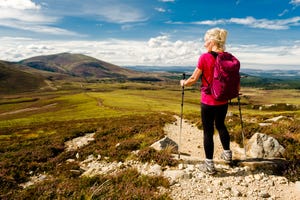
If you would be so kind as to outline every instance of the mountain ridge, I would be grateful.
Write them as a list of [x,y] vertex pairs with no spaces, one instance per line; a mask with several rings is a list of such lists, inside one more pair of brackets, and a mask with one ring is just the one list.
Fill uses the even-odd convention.
[[[147,81],[154,82],[164,80],[170,80],[177,81],[181,76],[182,71],[191,75],[195,67],[183,66],[164,67],[154,66],[127,66],[121,67],[105,61],[81,54],[65,53],[46,55],[42,55],[29,58],[16,62],[0,61],[0,86],[1,88],[0,93],[10,93],[31,91],[40,89],[52,82],[64,80],[69,82],[76,81],[96,81],[108,79],[111,80],[123,81],[127,80],[132,81]],[[241,73],[244,77],[241,82],[242,86],[251,87],[260,87],[270,89],[300,89],[300,70],[272,70],[250,69],[241,69]]]
[[16,62],[0,61],[0,93],[3,94],[8,93],[29,92],[34,90],[38,90],[45,86],[50,82],[63,80],[74,81],[83,81],[108,79],[119,80],[146,78],[149,76],[149,73],[135,71],[130,69],[123,68],[113,64],[88,56],[81,54],[61,53],[57,54],[36,56]]
[[58,54],[46,55],[33,57],[19,61],[18,64],[24,65],[36,69],[49,72],[53,72],[67,75],[75,77],[88,78],[126,78],[131,76],[143,74],[140,72],[135,72],[134,70],[126,69],[110,63],[88,56],[82,54],[60,53]]

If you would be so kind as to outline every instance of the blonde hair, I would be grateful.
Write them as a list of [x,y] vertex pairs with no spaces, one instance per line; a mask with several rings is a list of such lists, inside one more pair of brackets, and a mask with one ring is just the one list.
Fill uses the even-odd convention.
[[225,50],[225,46],[227,35],[227,31],[224,29],[216,28],[212,28],[214,29],[209,29],[206,33],[204,38],[206,39],[204,40],[210,40],[214,42],[217,48],[218,49],[223,51]]

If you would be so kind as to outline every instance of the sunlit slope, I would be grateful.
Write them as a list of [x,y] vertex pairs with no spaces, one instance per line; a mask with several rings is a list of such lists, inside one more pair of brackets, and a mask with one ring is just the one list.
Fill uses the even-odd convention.
[[[17,109],[13,112],[0,112],[0,126],[5,127],[15,125],[21,125],[33,123],[40,123],[50,121],[66,121],[80,119],[116,117],[126,115],[141,115],[156,112],[173,112],[179,114],[180,110],[181,96],[181,91],[159,90],[137,90],[133,89],[127,90],[118,89],[107,92],[92,92],[61,95],[55,98],[45,99],[39,99],[38,102],[33,102],[32,104],[24,103],[24,107],[18,105]],[[184,109],[186,113],[199,111],[199,101],[196,93],[187,91],[185,95],[185,100]],[[8,105],[1,105],[3,108]],[[35,108],[32,110],[27,108]]]

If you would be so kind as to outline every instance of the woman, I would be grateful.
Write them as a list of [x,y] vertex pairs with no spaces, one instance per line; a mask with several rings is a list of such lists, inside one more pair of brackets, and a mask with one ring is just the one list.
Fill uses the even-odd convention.
[[[228,101],[218,101],[214,99],[212,95],[206,93],[202,89],[201,96],[201,118],[203,126],[204,134],[204,147],[206,158],[204,164],[204,170],[210,174],[216,173],[213,160],[214,146],[213,136],[214,132],[214,123],[219,133],[219,136],[224,150],[221,156],[226,162],[231,162],[232,158],[232,152],[230,149],[230,137],[227,129],[224,123],[228,108]],[[202,75],[202,86],[207,86],[212,81],[213,75],[213,70],[215,59],[219,53],[224,52],[225,48],[225,44],[227,35],[227,31],[223,29],[215,28],[207,31],[204,38],[205,42],[204,46],[207,50],[207,52],[202,54],[198,60],[198,64],[191,77],[186,80],[181,80],[180,83],[181,86],[190,86],[196,83],[200,76]]]

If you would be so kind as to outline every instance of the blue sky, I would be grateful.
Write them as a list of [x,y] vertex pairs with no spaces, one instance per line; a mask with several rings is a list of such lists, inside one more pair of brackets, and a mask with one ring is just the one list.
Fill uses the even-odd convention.
[[83,1],[77,0],[0,0],[0,60],[18,61],[32,56],[43,55],[65,52],[76,53],[81,53],[122,66],[135,65],[168,66],[195,66],[199,55],[205,51],[203,44],[203,37],[206,30],[216,27],[228,29],[227,50],[235,54],[240,60],[243,68],[270,69],[300,69],[300,0],[216,0],[212,1],[198,0],[87,0]]

